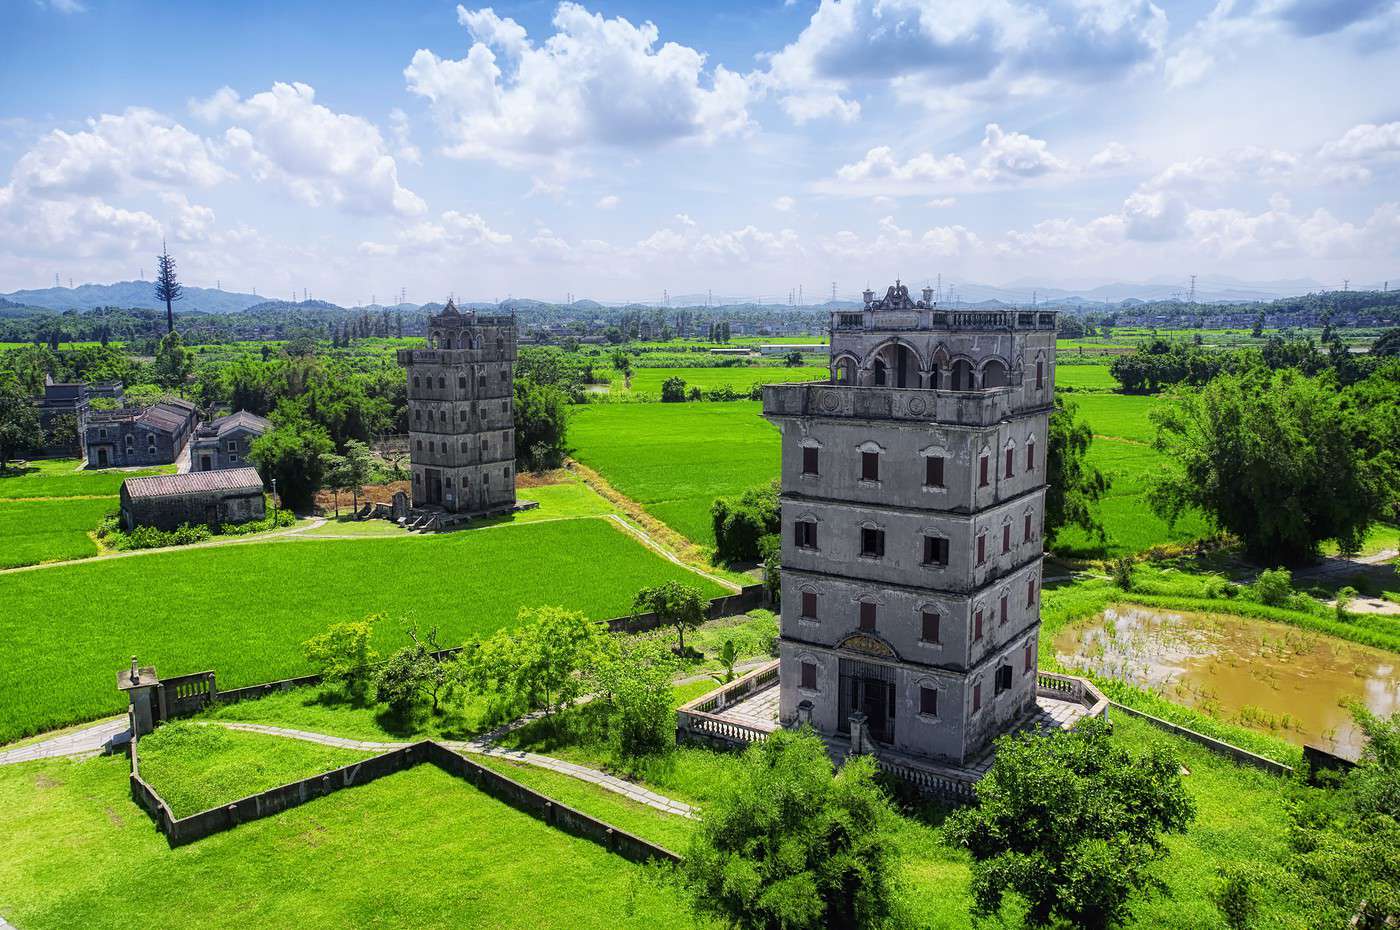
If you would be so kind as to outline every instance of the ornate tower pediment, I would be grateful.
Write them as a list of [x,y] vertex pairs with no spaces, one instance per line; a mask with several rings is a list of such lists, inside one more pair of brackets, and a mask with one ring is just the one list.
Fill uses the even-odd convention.
[[878,658],[886,658],[898,661],[899,657],[897,652],[888,642],[878,635],[867,632],[858,632],[847,637],[838,644],[837,648],[845,651]]

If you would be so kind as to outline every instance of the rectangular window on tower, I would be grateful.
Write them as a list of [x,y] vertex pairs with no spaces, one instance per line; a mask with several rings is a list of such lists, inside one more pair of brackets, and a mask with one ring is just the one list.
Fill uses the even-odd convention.
[[1000,621],[1003,625],[1009,621],[1009,599],[1007,595],[1002,595],[999,602],[1000,614]]
[[1008,523],[1003,525],[1002,544],[1002,554],[1010,553],[1011,545],[1011,533],[1010,524]]
[[1033,522],[1031,513],[1027,513],[1024,517],[1024,535],[1023,542],[1031,542],[1033,538]]
[[803,447],[802,472],[805,475],[819,475],[819,450],[815,447]]
[[976,545],[976,565],[980,566],[986,563],[986,537],[985,533],[978,534]]
[[949,540],[945,538],[925,535],[923,539],[923,564],[931,566],[945,567],[948,563],[949,549]]
[[945,480],[944,476],[945,460],[943,456],[927,456],[926,464],[925,486],[931,488],[945,488]]
[[980,683],[973,685],[972,706],[972,713],[977,713],[981,707],[981,684]]
[[811,549],[817,549],[817,524],[813,521],[796,521],[794,525],[794,543],[798,548]]
[[940,637],[940,615],[932,611],[924,610],[921,614],[922,625],[921,634],[921,641],[928,643],[937,644],[941,642]]
[[865,481],[879,481],[879,454],[876,452],[862,452],[862,468],[861,479]]
[[1024,664],[1024,673],[1030,673],[1034,667],[1034,656],[1032,644],[1028,643],[1024,648],[1023,652]]
[[872,528],[861,528],[861,555],[870,558],[882,558],[884,553],[885,534],[883,530]]
[[936,689],[925,686],[920,686],[920,713],[926,716],[937,717],[937,697],[938,693]]
[[1027,443],[1026,456],[1026,470],[1029,472],[1034,471],[1036,466],[1035,453],[1035,444],[1033,440]]
[[817,674],[817,667],[815,663],[807,662],[802,662],[800,668],[801,668],[800,679],[800,687],[805,690],[816,690],[817,684],[816,678]]
[[984,454],[979,458],[979,487],[985,487],[989,486],[989,457]]
[[1036,585],[1036,578],[1033,576],[1027,580],[1027,593],[1026,606],[1029,607],[1035,603]]
[[877,604],[869,602],[861,602],[859,608],[859,629],[866,631],[874,631],[876,628],[877,612]]
[[801,618],[809,620],[816,620],[818,616],[817,611],[817,596],[816,592],[808,591],[803,591],[802,596]]
[[1004,478],[1009,478],[1013,477],[1014,456],[1014,450],[1010,448],[1005,450],[1004,461]]
[[982,608],[975,611],[973,619],[973,634],[972,638],[974,642],[979,641],[983,638],[983,628],[984,614]]

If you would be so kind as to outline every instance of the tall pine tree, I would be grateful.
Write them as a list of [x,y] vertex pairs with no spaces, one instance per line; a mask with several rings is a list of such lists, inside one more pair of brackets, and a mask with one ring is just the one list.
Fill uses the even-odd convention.
[[169,254],[163,239],[162,246],[162,253],[157,259],[157,272],[155,284],[155,298],[165,302],[167,310],[167,333],[174,332],[173,313],[173,302],[183,299],[183,289],[177,280],[175,260]]

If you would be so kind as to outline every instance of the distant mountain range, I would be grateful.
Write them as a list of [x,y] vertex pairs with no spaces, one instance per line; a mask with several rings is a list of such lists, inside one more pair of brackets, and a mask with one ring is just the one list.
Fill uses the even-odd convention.
[[[1108,283],[1075,288],[1044,286],[1023,278],[1003,286],[944,282],[941,296],[943,305],[1000,307],[1023,306],[1033,302],[1054,306],[1111,306],[1161,300],[1189,300],[1189,286],[1179,279],[1158,279],[1136,283]],[[124,281],[107,284],[86,284],[73,288],[55,287],[0,294],[0,308],[27,307],[54,310],[86,310],[101,307],[164,309],[154,296],[151,281]],[[1201,276],[1196,279],[1195,299],[1201,303],[1265,301],[1325,290],[1325,285],[1311,279],[1248,282],[1223,276]],[[295,304],[251,294],[188,286],[176,309],[185,312],[232,313],[254,308]],[[785,306],[786,300],[735,295],[713,298],[703,293],[671,296],[671,308],[738,305]],[[524,298],[513,298],[499,302],[458,300],[459,308],[485,310],[526,310],[557,305],[550,302]],[[852,299],[803,304],[805,310],[855,309],[860,304]],[[578,299],[569,306],[581,310],[624,306],[619,302]],[[439,304],[405,305],[374,305],[365,309],[372,311],[435,308]],[[333,309],[335,305],[315,300],[316,305]]]

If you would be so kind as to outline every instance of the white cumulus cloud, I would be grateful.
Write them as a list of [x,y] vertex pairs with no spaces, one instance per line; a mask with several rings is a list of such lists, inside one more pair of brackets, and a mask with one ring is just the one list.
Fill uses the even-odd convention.
[[311,206],[331,205],[355,214],[414,216],[427,211],[421,197],[399,184],[397,164],[377,126],[362,117],[336,112],[315,101],[315,89],[306,84],[277,82],[268,90],[243,98],[230,88],[224,88],[206,100],[192,102],[191,109],[200,117],[214,123],[230,123],[223,136],[223,150],[230,160],[245,167],[255,179],[280,184],[299,200]]
[[620,17],[609,19],[568,1],[557,6],[552,22],[556,32],[536,45],[519,24],[488,9],[474,11],[458,6],[458,17],[474,40],[464,59],[444,58],[427,49],[418,50],[404,71],[409,91],[427,99],[446,142],[445,152],[454,157],[487,159],[511,166],[549,164],[562,171],[573,154],[585,148],[651,146],[688,139],[707,142],[746,131],[751,123],[748,108],[750,91],[746,78],[721,66],[707,69],[703,52],[670,41],[659,45],[659,29],[649,21],[637,26]]

